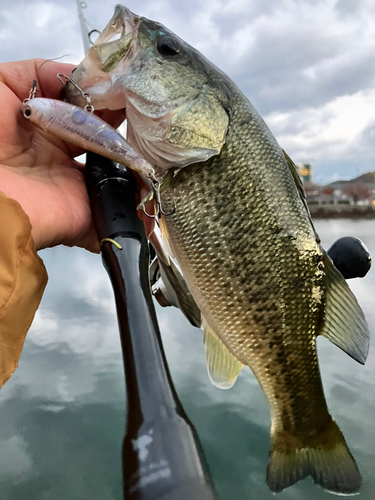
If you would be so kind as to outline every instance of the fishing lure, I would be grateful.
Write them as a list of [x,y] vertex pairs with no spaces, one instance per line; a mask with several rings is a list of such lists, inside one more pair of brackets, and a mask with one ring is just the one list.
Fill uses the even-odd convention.
[[125,139],[112,127],[94,114],[74,105],[53,99],[43,98],[33,98],[25,100],[22,106],[22,112],[25,118],[29,120],[37,127],[66,141],[120,163],[151,180],[153,190],[159,184],[155,177],[153,167],[129,145]]
[[119,163],[141,175],[151,190],[148,196],[137,206],[149,217],[155,217],[146,213],[145,204],[151,200],[155,200],[157,214],[169,215],[162,211],[160,201],[160,181],[156,178],[153,166],[133,149],[122,135],[102,119],[93,114],[94,108],[91,103],[90,95],[82,90],[71,78],[58,73],[58,78],[65,77],[81,92],[87,103],[84,109],[66,102],[47,98],[35,98],[38,81],[34,80],[28,98],[23,101],[21,110],[25,118],[32,122],[37,127],[85,150],[91,151]]

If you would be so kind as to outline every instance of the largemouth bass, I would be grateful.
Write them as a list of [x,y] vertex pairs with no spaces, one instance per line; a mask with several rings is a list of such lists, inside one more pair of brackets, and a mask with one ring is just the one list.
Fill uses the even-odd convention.
[[[201,54],[159,23],[135,15],[125,8],[117,5],[114,16],[74,73],[74,78],[81,88],[90,94],[95,108],[127,108],[128,140],[153,166],[162,180],[162,206],[173,214],[160,220],[163,236],[172,255],[177,259],[190,291],[202,313],[207,364],[211,380],[217,387],[230,388],[244,365],[249,366],[259,382],[269,403],[272,419],[270,460],[267,471],[267,483],[273,492],[280,491],[307,476],[328,490],[343,494],[356,493],[361,486],[361,476],[342,434],[327,409],[317,360],[316,336],[325,336],[359,362],[364,364],[368,351],[369,332],[362,312],[353,294],[320,245],[309,215],[300,181],[293,163],[284,153],[261,117],[233,82]],[[67,94],[72,102],[84,105],[74,88],[67,88]]]

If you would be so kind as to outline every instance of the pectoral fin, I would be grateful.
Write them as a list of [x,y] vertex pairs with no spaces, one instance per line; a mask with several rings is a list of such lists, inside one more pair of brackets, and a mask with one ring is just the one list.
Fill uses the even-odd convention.
[[244,365],[234,357],[212,329],[208,325],[204,320],[203,324],[204,328],[204,341],[206,356],[206,363],[209,377],[212,384],[221,389],[230,389],[234,384],[238,376]]
[[160,274],[165,286],[169,287],[169,291],[173,297],[176,304],[192,325],[199,328],[201,321],[201,312],[189,290],[182,274],[174,262],[172,258],[169,258],[170,262],[168,266],[161,260],[159,260]]
[[345,280],[339,272],[334,266],[327,254],[324,254],[324,262],[326,274],[326,298],[324,324],[320,334],[328,339],[340,348],[359,363],[364,364],[368,355],[370,334],[369,333],[368,326],[363,313],[355,297],[351,291]]
[[156,232],[154,230],[148,237],[149,240],[152,245],[159,260],[159,262],[161,261],[167,266],[171,265],[170,264],[170,257],[168,253],[165,249]]
[[158,219],[161,237],[165,250],[170,256],[174,257],[169,241],[169,237],[167,228],[164,219],[164,217],[160,215]]

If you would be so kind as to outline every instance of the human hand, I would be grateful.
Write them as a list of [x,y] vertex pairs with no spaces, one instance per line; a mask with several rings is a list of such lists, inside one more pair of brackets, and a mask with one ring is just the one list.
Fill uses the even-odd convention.
[[[38,84],[36,96],[58,99],[62,85],[56,76],[59,72],[70,76],[73,65],[48,61],[42,66],[43,58],[24,61],[0,64],[0,189],[5,195],[18,201],[29,218],[32,226],[32,234],[37,250],[59,244],[82,247],[91,251],[99,251],[96,233],[93,225],[82,165],[73,159],[84,151],[38,129],[22,116],[20,111],[22,102],[28,95],[33,81],[37,76]],[[124,119],[124,111],[105,111],[99,115],[114,127],[118,127]]]

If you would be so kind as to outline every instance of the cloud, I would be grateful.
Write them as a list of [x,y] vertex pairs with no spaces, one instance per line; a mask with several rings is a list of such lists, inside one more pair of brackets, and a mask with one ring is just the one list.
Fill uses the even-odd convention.
[[40,1],[32,1],[28,2],[7,2],[6,7],[2,6],[0,17],[0,23],[2,27],[0,56],[3,63],[17,59],[25,59],[37,57],[55,58],[65,54],[71,54],[71,60],[79,61],[82,56],[80,34],[77,29],[78,23],[72,23],[71,5],[62,2]]
[[335,8],[339,13],[340,15],[345,16],[352,15],[356,14],[361,7],[362,1],[360,0],[338,0],[336,4],[335,3]]
[[[320,161],[329,159],[334,160],[341,158],[349,159],[347,152],[351,151],[350,156],[357,157],[365,152],[359,147],[361,143],[358,139],[373,119],[373,111],[375,104],[375,89],[370,91],[363,91],[350,95],[340,96],[320,107],[293,110],[286,113],[273,113],[267,116],[266,120],[284,148],[298,156],[314,157],[316,161]],[[358,146],[357,151],[354,145]]]
[[[373,84],[375,75],[371,61],[372,55],[370,41],[374,34],[374,27],[366,27],[361,10],[357,17],[342,20],[334,8],[334,2],[316,2],[312,3],[282,1],[270,13],[263,13],[254,18],[243,17],[242,24],[238,29],[241,34],[241,45],[229,34],[217,43],[215,48],[224,64],[242,89],[261,112],[280,111],[298,107],[319,106],[340,95],[350,94]],[[225,27],[226,17],[222,13],[222,23]]]
[[375,156],[375,121],[373,121],[369,123],[369,124],[362,132],[359,141],[360,146],[363,148],[363,152],[370,154],[372,158],[373,157]]
[[[369,110],[373,103],[372,90],[375,86],[375,66],[373,62],[373,51],[375,4],[370,0],[270,0],[266,2],[259,0],[210,0],[203,3],[196,0],[189,2],[167,0],[138,2],[131,0],[126,5],[136,13],[160,21],[202,52],[233,79],[262,115],[266,117],[280,142],[294,155],[317,158],[317,172],[323,157],[326,165],[336,163],[340,174],[340,164],[346,163],[343,173],[352,166],[353,174],[357,169],[358,162],[371,166],[372,153],[362,140],[357,139],[367,125]],[[3,6],[0,15],[1,32],[0,59],[4,61],[34,57],[54,57],[64,54],[71,54],[65,61],[77,62],[84,56],[75,1],[49,0],[15,0]],[[102,29],[111,17],[115,3],[89,0],[83,13],[94,27]],[[360,99],[358,110],[351,106]],[[361,126],[355,130],[357,121]],[[350,113],[344,108],[349,105]]]

